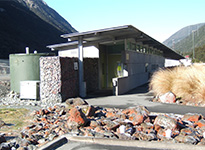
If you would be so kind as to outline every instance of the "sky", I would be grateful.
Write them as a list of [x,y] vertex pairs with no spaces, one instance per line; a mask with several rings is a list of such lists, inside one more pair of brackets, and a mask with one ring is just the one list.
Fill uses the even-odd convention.
[[158,41],[163,42],[173,34],[184,27],[196,24],[205,22],[205,0],[44,0],[48,5],[56,11],[74,27],[77,31],[82,32],[125,25],[132,25],[143,32],[147,34]]

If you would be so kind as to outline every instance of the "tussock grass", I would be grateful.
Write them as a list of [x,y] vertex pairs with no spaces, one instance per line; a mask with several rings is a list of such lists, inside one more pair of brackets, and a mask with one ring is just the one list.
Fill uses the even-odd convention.
[[153,74],[153,75],[150,82],[150,90],[152,90],[156,96],[162,95],[170,91],[174,93],[177,97],[181,97],[182,99],[186,101],[197,102],[205,102],[205,66],[201,64],[196,64],[188,67],[182,66],[181,66],[169,69],[161,69]]

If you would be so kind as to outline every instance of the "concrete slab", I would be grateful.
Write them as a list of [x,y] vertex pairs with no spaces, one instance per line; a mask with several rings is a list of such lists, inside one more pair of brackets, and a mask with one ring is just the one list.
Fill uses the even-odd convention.
[[153,97],[153,93],[148,91],[148,85],[146,84],[144,85],[139,87],[131,91],[126,94],[118,96],[110,96],[91,98],[86,98],[85,100],[90,104],[95,106],[108,107],[112,107],[124,109],[132,106],[141,105],[146,106],[150,112],[170,113],[182,114],[189,113],[199,113],[205,116],[205,114],[204,107],[200,107],[188,106],[173,104],[167,104],[163,103],[153,102],[151,100]]
[[[71,136],[68,134],[59,138],[54,141],[43,146],[40,150],[54,149],[61,150],[92,150],[94,149],[99,150],[97,149],[106,150],[155,150],[185,150],[183,149],[190,150],[194,150],[192,149],[198,150],[202,150],[205,148],[204,146],[200,146],[185,144],[179,143],[163,142],[151,141],[153,142],[146,141],[126,140],[118,140],[114,139],[98,138],[83,137],[75,136]],[[66,137],[67,143],[63,145],[62,144],[63,140],[64,142]],[[57,147],[57,144],[59,144],[59,147]]]

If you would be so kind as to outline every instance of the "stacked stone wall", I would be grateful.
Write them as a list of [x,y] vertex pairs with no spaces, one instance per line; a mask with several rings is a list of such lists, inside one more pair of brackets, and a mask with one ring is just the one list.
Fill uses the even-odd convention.
[[41,99],[48,99],[52,100],[60,97],[63,101],[68,98],[78,96],[78,71],[74,69],[74,62],[78,62],[79,61],[75,58],[65,58],[54,56],[56,57],[41,57],[40,60],[40,78],[41,82],[40,87],[40,95]]
[[[74,63],[77,62],[78,64],[78,58],[74,58],[62,57],[54,56],[52,57],[41,57],[40,60],[40,78],[41,82],[40,87],[40,95],[41,99],[45,99],[52,100],[61,98],[62,101],[72,97],[76,97],[79,96],[79,87],[78,76],[79,72],[74,67]],[[91,92],[94,91],[98,89],[98,59],[85,58],[84,61],[84,80],[86,83],[87,88],[87,92]]]
[[55,99],[57,94],[61,92],[61,75],[60,70],[61,72],[60,65],[59,57],[41,57],[40,60],[40,82],[41,80],[40,87],[40,95],[41,99]]

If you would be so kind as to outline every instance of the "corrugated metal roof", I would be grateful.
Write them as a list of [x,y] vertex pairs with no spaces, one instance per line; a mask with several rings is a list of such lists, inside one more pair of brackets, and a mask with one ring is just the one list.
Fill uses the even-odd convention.
[[158,49],[162,51],[163,51],[163,56],[166,58],[179,60],[177,59],[183,59],[184,57],[179,54],[175,52],[171,49],[159,42],[143,32],[131,25],[124,25],[126,26],[121,26],[96,30],[85,32],[79,32],[61,35],[61,37],[70,39],[67,43],[64,43],[47,46],[49,48],[51,48],[55,50],[64,50],[69,49],[76,48],[78,43],[78,40],[81,36],[83,39],[83,44],[84,46],[88,46],[96,44],[106,44],[121,41],[125,39],[131,38],[135,39],[136,42],[140,42],[144,45]]

